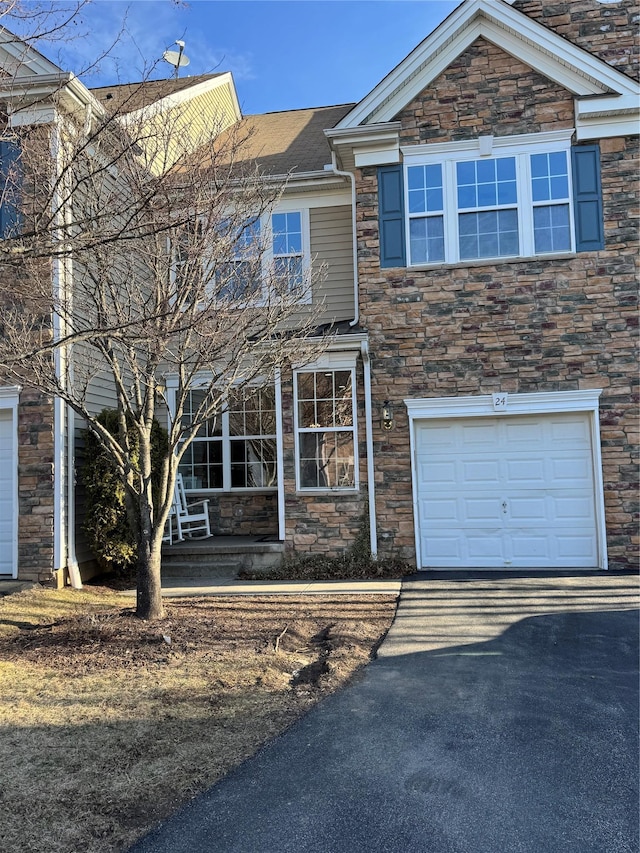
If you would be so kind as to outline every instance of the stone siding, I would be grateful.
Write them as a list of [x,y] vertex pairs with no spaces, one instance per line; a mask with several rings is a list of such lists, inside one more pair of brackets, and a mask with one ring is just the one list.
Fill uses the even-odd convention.
[[[514,393],[601,388],[601,432],[609,558],[612,568],[634,566],[637,556],[637,405],[638,377],[635,345],[638,321],[637,304],[637,138],[603,139],[601,151],[606,240],[606,250],[571,257],[448,265],[427,269],[380,269],[379,254],[376,168],[365,168],[357,174],[361,322],[370,334],[374,402],[389,398],[395,403],[396,429],[384,435],[374,421],[378,528],[382,554],[393,552],[415,559],[408,419],[401,400],[413,397],[451,397],[504,391]],[[572,126],[572,98],[480,39],[401,115],[403,143],[453,140],[488,133],[498,136]],[[482,77],[481,89],[468,99],[470,75]],[[497,60],[502,74],[492,73]]]
[[636,79],[640,78],[640,42],[638,38],[640,19],[640,4],[634,0],[621,0],[610,4],[602,3],[597,0],[569,0],[565,2],[549,2],[545,0],[515,0],[513,7],[558,33],[624,73]]
[[250,493],[236,492],[232,493],[208,496],[211,530],[214,535],[261,536],[278,537],[278,497],[276,492]]
[[22,580],[49,582],[53,576],[54,544],[54,413],[52,399],[32,389],[23,388],[20,394],[18,410],[18,499],[19,507],[18,530],[18,577]]
[[395,118],[401,122],[400,145],[408,145],[471,139],[481,135],[495,135],[504,136],[570,128],[574,126],[574,104],[571,94],[480,37],[464,52],[416,99]]
[[289,553],[304,554],[325,554],[333,558],[344,554],[354,542],[360,530],[366,497],[366,488],[361,484],[366,483],[366,453],[364,423],[364,408],[362,398],[362,368],[360,363],[356,369],[356,380],[358,392],[358,409],[357,413],[360,478],[361,487],[359,492],[345,492],[305,493],[296,491],[294,439],[293,392],[291,376],[283,380],[282,391],[284,447],[285,532],[286,547]]

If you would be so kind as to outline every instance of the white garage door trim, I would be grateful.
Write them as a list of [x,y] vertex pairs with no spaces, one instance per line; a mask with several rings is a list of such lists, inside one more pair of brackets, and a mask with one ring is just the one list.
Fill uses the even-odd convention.
[[588,414],[591,436],[591,445],[594,476],[594,490],[598,560],[597,568],[607,569],[606,533],[599,423],[599,400],[601,389],[517,394],[496,394],[467,397],[423,398],[405,400],[410,422],[410,441],[415,539],[417,566],[422,567],[418,501],[418,479],[416,467],[416,422],[431,419],[475,418],[482,417],[511,417],[517,415],[537,415],[580,412]]
[[12,512],[10,542],[10,558],[8,562],[10,567],[10,574],[4,573],[0,576],[5,577],[17,578],[18,532],[18,431],[17,427],[18,417],[18,405],[20,388],[16,386],[0,387],[0,410],[4,415],[8,410],[11,414],[11,449],[9,454],[11,461],[9,476],[10,481],[9,486],[11,497]]

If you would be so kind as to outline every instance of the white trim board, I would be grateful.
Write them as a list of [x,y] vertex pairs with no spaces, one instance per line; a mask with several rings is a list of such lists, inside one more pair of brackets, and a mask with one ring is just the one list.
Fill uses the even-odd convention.
[[422,565],[418,507],[418,479],[415,466],[416,454],[415,430],[417,422],[427,419],[450,419],[488,417],[510,417],[518,415],[541,415],[557,413],[582,412],[589,414],[594,478],[594,495],[598,549],[598,568],[606,570],[608,566],[604,495],[599,417],[599,400],[601,388],[574,391],[484,395],[461,397],[425,398],[405,399],[409,420],[415,546],[416,550],[416,566]]
[[18,522],[19,508],[18,485],[18,409],[20,386],[0,387],[0,410],[11,410],[12,418],[12,464],[11,468],[12,478],[11,490],[12,496],[12,515],[11,524],[12,528],[11,541],[11,572],[10,577],[16,579],[18,574]]
[[[627,110],[632,106],[637,110],[640,87],[636,82],[591,54],[499,0],[466,0],[338,123],[335,130],[344,130],[370,124],[389,122],[476,40],[482,37],[577,96],[612,95],[604,100],[603,109],[609,114],[598,119],[607,123],[612,111]],[[590,115],[601,115],[598,102],[590,102]],[[581,118],[578,110],[578,123]]]

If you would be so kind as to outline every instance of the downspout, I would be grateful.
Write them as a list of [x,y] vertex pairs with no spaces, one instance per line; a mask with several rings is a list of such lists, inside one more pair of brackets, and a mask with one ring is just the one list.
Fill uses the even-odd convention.
[[[75,526],[73,517],[75,502],[73,467],[73,436],[71,431],[74,421],[71,410],[60,397],[56,396],[54,402],[54,572],[67,568],[73,589],[80,589],[82,585],[75,554]],[[69,292],[70,260],[63,257],[58,257],[54,260],[52,285],[54,300],[63,300]],[[65,383],[69,368],[67,348],[55,348],[54,359],[56,375],[61,385]],[[52,159],[57,169],[60,165],[61,153],[60,128],[57,120],[53,125],[52,140]],[[62,198],[59,190],[53,200],[56,221],[69,216],[68,204],[61,213]],[[54,309],[52,321],[54,341],[60,340],[63,333],[63,320]],[[66,488],[64,478],[65,465],[67,477]],[[62,511],[66,502],[66,518]]]
[[350,179],[352,200],[351,202],[352,214],[353,267],[354,289],[354,319],[348,324],[352,327],[359,323],[359,288],[357,238],[356,226],[357,222],[356,217],[356,190],[355,177],[353,173],[346,171],[339,170],[337,167],[336,154],[332,151],[331,169],[335,175]]
[[371,559],[376,562],[378,556],[377,528],[375,496],[375,480],[372,412],[370,355],[367,341],[361,341],[361,352],[364,370],[365,431],[366,435],[368,496],[370,543]]
[[[375,480],[372,413],[370,356],[367,341],[361,341],[361,353],[363,361],[364,379],[365,427],[367,465],[368,501],[370,544],[371,559],[377,562],[378,554],[377,525],[375,495]],[[354,317],[349,325],[353,327],[359,324],[359,286],[358,263],[357,223],[356,210],[356,190],[355,175],[351,172],[337,169],[336,151],[332,151],[331,167],[334,174],[350,179],[351,193],[353,256],[354,299]]]

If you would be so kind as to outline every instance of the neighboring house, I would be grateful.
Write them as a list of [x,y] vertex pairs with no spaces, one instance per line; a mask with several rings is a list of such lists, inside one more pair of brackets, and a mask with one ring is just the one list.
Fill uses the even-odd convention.
[[[316,362],[284,370],[276,386],[222,416],[220,429],[194,443],[181,469],[190,492],[209,496],[214,532],[279,537],[291,553],[342,553],[367,523],[373,554],[403,557],[418,568],[626,568],[637,564],[637,278],[638,132],[637,3],[582,0],[550,5],[537,0],[467,0],[358,104],[240,117],[235,95],[227,94],[235,119],[254,128],[243,155],[273,177],[289,175],[286,192],[271,218],[274,260],[324,267],[325,275],[312,296],[322,313],[317,334],[329,343]],[[0,572],[43,578],[73,558],[73,523],[65,525],[74,496],[63,471],[72,453],[53,404],[25,391],[0,389],[0,471],[18,472],[0,521],[1,548],[19,538],[18,559],[0,564]],[[173,97],[199,97],[201,86],[219,86],[215,78],[179,80]],[[127,97],[125,86],[95,91],[98,99]],[[147,95],[152,103],[168,97],[164,89]]]

